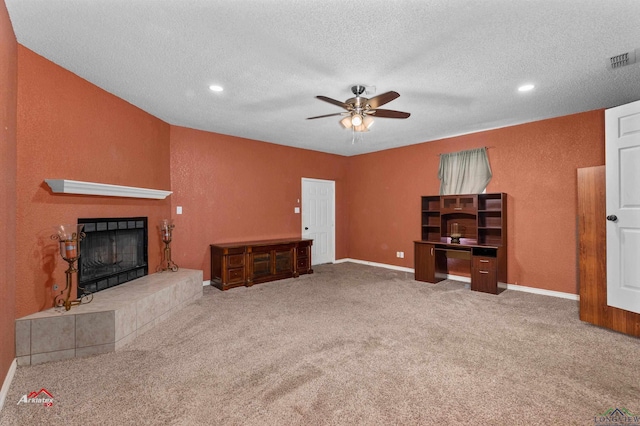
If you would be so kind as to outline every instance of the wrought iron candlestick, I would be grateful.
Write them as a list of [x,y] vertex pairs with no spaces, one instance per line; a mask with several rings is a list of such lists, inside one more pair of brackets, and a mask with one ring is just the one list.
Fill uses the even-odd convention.
[[178,265],[174,263],[171,259],[171,249],[170,245],[172,238],[172,231],[175,226],[170,219],[163,219],[160,223],[160,227],[159,225],[162,240],[165,245],[162,263],[157,267],[157,272],[162,272],[170,270],[174,272],[179,270]]
[[60,294],[55,297],[54,302],[56,307],[63,307],[68,311],[72,306],[76,306],[85,303],[90,303],[93,299],[93,294],[84,290],[84,288],[78,287],[82,293],[81,297],[76,299],[71,299],[71,292],[73,275],[78,272],[74,265],[80,256],[80,242],[86,235],[82,231],[84,224],[77,225],[60,225],[55,227],[57,234],[52,235],[51,238],[59,240],[60,244],[60,253],[63,259],[68,262],[68,268],[65,272],[66,276],[66,284],[65,288]]

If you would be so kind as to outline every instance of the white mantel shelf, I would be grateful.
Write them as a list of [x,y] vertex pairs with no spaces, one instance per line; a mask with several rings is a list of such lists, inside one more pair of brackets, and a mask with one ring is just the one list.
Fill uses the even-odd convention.
[[164,199],[172,193],[172,191],[168,191],[153,189],[89,182],[61,179],[45,179],[45,181],[54,193],[90,195],[107,196],[154,199]]

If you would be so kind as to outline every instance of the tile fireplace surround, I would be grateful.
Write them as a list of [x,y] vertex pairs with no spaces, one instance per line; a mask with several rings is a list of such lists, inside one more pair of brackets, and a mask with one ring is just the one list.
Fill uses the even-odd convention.
[[186,305],[202,297],[203,291],[203,272],[199,270],[181,269],[176,272],[165,272],[148,275],[118,286],[96,293],[91,303],[73,307],[68,312],[61,308],[54,308],[27,316],[16,320],[16,357],[19,366],[40,364],[46,362],[105,353],[118,350]]

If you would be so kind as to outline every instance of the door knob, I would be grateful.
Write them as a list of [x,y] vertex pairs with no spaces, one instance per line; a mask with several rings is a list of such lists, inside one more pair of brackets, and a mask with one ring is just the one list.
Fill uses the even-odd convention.
[[610,221],[616,222],[617,220],[618,219],[616,215],[609,215],[605,218]]
[[306,227],[303,229],[307,230],[310,228]]

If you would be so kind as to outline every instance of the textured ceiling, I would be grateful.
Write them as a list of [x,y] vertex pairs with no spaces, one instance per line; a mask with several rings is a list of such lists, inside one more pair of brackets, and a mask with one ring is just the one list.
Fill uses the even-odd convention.
[[[640,2],[636,0],[476,1],[446,0],[339,0],[5,0],[18,42],[55,63],[170,124],[336,154],[355,155],[472,132],[617,105],[640,99],[640,62],[613,71],[607,68],[608,58],[640,47]],[[409,119],[379,118],[362,139],[352,143],[352,133],[339,125],[340,116],[306,121],[306,117],[341,112],[341,108],[314,98],[318,94],[343,101],[351,97],[350,87],[355,84],[374,86],[376,95],[393,89],[402,95],[382,108],[411,112]],[[534,91],[520,94],[516,88],[525,82],[537,85]],[[210,84],[220,84],[225,90],[219,94],[207,90]]]

